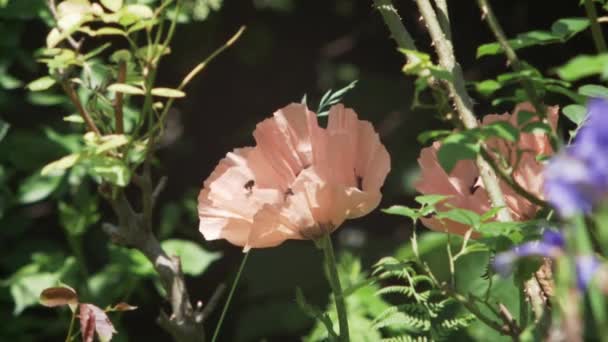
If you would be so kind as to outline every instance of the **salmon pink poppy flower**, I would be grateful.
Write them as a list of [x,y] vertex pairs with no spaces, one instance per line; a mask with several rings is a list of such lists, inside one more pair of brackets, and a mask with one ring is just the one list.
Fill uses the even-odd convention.
[[260,122],[253,133],[257,146],[237,149],[227,154],[205,182],[199,196],[198,208],[201,232],[207,240],[224,239],[245,249],[277,246],[288,239],[316,239],[337,229],[345,220],[365,215],[378,206],[381,198],[380,189],[390,169],[390,157],[371,124],[358,118],[354,111],[341,105],[333,106],[329,111],[327,129],[318,125],[316,114],[302,104],[291,104],[274,113],[273,117]]
[[[459,160],[448,175],[438,162],[437,153],[441,145],[438,141],[431,146],[422,149],[418,160],[421,170],[421,177],[415,184],[415,189],[424,194],[438,194],[448,196],[446,200],[437,206],[438,211],[447,210],[451,207],[463,208],[481,214],[489,210],[491,206],[488,195],[479,176],[479,170],[473,160]],[[496,156],[500,156],[501,160],[495,162],[506,163],[513,170],[512,176],[515,181],[529,192],[539,198],[543,199],[543,170],[544,166],[536,157],[540,155],[548,156],[553,154],[549,137],[544,133],[530,132],[521,132],[518,142],[510,142],[503,139],[493,138],[486,140],[487,147]],[[505,182],[500,181],[500,186],[504,194],[507,206],[515,220],[526,220],[534,217],[539,207],[519,195]],[[440,220],[434,217],[421,218],[424,225],[431,229],[455,234],[464,235],[470,227],[450,220]],[[513,114],[493,114],[485,116],[481,124],[486,125],[499,121],[506,121],[516,127],[522,128],[518,121],[520,111],[534,112],[533,107],[528,103],[524,103],[517,106]],[[555,130],[557,125],[558,113],[558,107],[549,107],[547,111],[549,124]]]

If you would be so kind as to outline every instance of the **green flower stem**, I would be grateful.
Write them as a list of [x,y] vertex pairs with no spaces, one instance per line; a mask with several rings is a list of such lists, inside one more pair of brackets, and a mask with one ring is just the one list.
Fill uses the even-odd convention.
[[219,335],[220,329],[221,331],[221,326],[225,317],[231,301],[234,293],[247,260],[250,252],[246,252],[242,260],[238,271],[235,278],[228,296],[223,308],[220,318],[217,324],[211,342],[215,342]]
[[72,332],[74,327],[76,316],[76,308],[72,313],[72,318],[71,316],[70,324],[68,330],[67,336],[66,337],[65,342],[70,342],[70,341],[72,337]]
[[596,9],[594,4],[592,0],[585,0],[584,3],[586,14],[590,21],[591,27],[591,31],[595,47],[598,53],[604,53],[608,50],[606,44],[603,33],[600,26],[598,21]]
[[324,254],[326,272],[335,300],[339,324],[339,331],[340,341],[345,342],[350,341],[346,306],[344,297],[337,270],[337,264],[330,235],[326,234],[320,239],[319,244]]

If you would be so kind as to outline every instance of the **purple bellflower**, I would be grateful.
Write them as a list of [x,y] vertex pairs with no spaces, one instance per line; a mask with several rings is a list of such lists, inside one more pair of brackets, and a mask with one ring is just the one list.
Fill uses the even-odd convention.
[[551,159],[545,171],[544,191],[547,199],[556,209],[562,217],[568,217],[578,213],[589,213],[595,204],[605,198],[608,193],[608,100],[602,99],[593,99],[588,102],[586,120],[579,130],[572,144],[566,148],[560,153]]

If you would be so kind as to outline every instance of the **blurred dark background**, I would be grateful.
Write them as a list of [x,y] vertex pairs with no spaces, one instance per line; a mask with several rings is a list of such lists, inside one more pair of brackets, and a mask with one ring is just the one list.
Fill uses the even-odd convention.
[[[167,203],[186,201],[192,210],[179,220],[173,235],[199,242],[207,249],[223,251],[224,257],[216,262],[201,276],[187,279],[191,297],[206,302],[221,282],[229,284],[242,256],[241,250],[222,241],[205,242],[198,233],[196,212],[193,206],[203,181],[226,153],[236,147],[253,144],[251,133],[256,123],[290,102],[299,102],[305,93],[313,111],[325,90],[340,88],[358,78],[358,85],[343,99],[346,105],[355,109],[361,117],[374,123],[392,157],[392,170],[385,185],[381,208],[396,204],[411,204],[414,193],[410,184],[416,176],[416,157],[421,146],[415,137],[423,131],[443,125],[434,112],[411,109],[414,79],[400,73],[405,59],[397,50],[379,14],[373,9],[371,1],[349,1],[244,0],[222,2],[220,10],[211,12],[206,20],[178,26],[171,54],[161,65],[158,84],[170,87],[176,85],[190,69],[228,39],[242,24],[247,26],[245,33],[233,47],[214,61],[186,90],[188,97],[178,101],[171,115],[164,147],[159,151],[158,176],[168,175],[168,185],[162,196],[160,207]],[[312,323],[295,305],[294,288],[300,286],[313,302],[322,306],[327,300],[327,290],[321,269],[321,255],[309,241],[291,241],[277,248],[253,251],[224,325],[221,341],[295,341],[310,330]],[[481,17],[475,1],[451,0],[449,4],[455,50],[469,82],[490,78],[508,70],[503,57],[474,58],[477,46],[493,39]],[[408,221],[375,211],[367,217],[346,223],[335,236],[339,249],[347,249],[362,257],[365,267],[407,243],[410,229]],[[556,19],[585,15],[577,1],[547,1],[503,0],[491,2],[508,36],[535,29],[548,29]],[[133,341],[167,340],[168,336],[154,323],[160,300],[151,283],[140,283],[129,300],[140,309],[124,315],[121,333]],[[28,103],[25,89],[11,90],[1,116],[15,128],[35,131],[36,127],[56,121],[66,114],[61,107],[35,107]],[[574,54],[562,45],[522,50],[520,55],[539,69],[550,73],[552,67],[562,64]],[[431,53],[429,42],[413,1],[395,1],[399,12],[420,49]],[[31,237],[62,241],[53,208],[39,203],[21,210],[46,210],[45,215],[36,214],[31,224],[37,226]],[[25,24],[18,44],[30,52],[44,44],[47,26],[38,19]],[[109,243],[97,225],[86,235],[85,250],[89,255]],[[578,53],[593,53],[590,35],[585,32],[568,43],[567,48]],[[28,81],[44,73],[43,67],[13,65],[11,71]],[[487,101],[476,95],[478,116],[493,111],[508,111],[512,104],[492,109]],[[207,320],[208,332],[212,331],[221,310],[221,304]],[[46,320],[57,316],[41,308],[29,308]],[[94,269],[103,267],[103,258],[90,257]],[[3,249],[13,242],[9,235],[1,236]],[[102,220],[114,221],[110,211],[105,208],[106,214]],[[163,211],[159,210],[157,221],[163,223]],[[550,104],[565,100],[548,98]],[[12,226],[1,226],[0,230],[11,230]]]

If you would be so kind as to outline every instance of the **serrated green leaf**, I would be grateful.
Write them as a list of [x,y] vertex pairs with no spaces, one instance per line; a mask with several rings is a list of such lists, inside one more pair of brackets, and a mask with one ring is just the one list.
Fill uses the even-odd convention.
[[181,98],[185,96],[186,94],[182,91],[176,89],[166,88],[155,88],[151,90],[152,95],[161,97],[174,98]]
[[32,91],[41,91],[46,90],[53,86],[56,82],[56,80],[49,76],[44,76],[29,83],[26,87],[27,88]]
[[191,241],[176,239],[162,241],[161,245],[167,254],[178,256],[180,259],[183,272],[193,276],[197,276],[203,273],[207,269],[210,264],[221,257],[221,253],[217,252],[210,252],[203,249],[197,244]]
[[413,209],[405,206],[395,205],[388,208],[382,209],[381,211],[387,214],[394,215],[405,216],[410,218],[414,221],[418,219],[420,215],[419,216],[418,210]]

